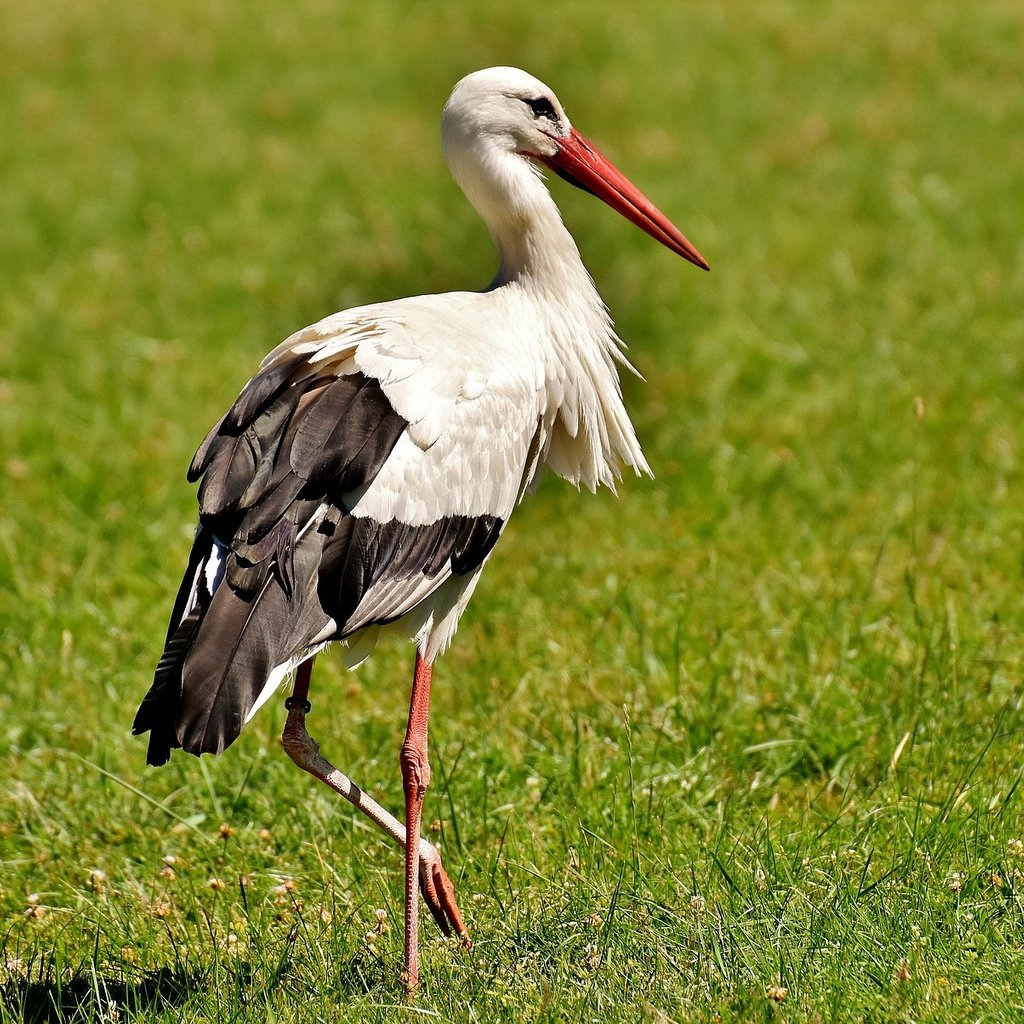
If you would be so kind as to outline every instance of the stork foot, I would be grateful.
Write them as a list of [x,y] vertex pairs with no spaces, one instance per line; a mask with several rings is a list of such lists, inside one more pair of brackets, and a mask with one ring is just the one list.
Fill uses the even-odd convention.
[[[361,810],[399,844],[404,845],[406,840],[406,827],[323,757],[318,742],[306,731],[305,716],[308,711],[307,702],[301,699],[292,702],[282,737],[283,748],[297,765],[339,793]],[[471,945],[464,919],[457,904],[453,885],[442,863],[440,853],[431,843],[421,838],[419,844],[419,887],[425,903],[438,927],[447,936],[455,934],[467,948]]]
[[456,901],[454,887],[442,864],[439,852],[434,846],[421,838],[420,845],[419,881],[420,890],[426,905],[438,927],[445,936],[456,935],[461,941],[465,948],[470,948],[472,944],[462,915]]

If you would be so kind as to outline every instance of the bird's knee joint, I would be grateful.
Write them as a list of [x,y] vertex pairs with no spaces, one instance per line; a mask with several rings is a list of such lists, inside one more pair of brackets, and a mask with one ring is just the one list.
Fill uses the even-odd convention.
[[319,754],[319,745],[308,733],[304,728],[291,728],[289,723],[285,728],[281,737],[282,746],[289,757],[302,768],[313,756]]
[[415,788],[418,795],[422,795],[428,787],[430,782],[430,772],[429,763],[425,751],[409,743],[404,743],[401,749],[399,759],[403,778],[407,789],[411,786]]

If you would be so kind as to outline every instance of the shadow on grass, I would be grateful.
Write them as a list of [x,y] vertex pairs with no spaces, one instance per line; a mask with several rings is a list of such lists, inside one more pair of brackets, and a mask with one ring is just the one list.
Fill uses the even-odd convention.
[[115,1021],[122,1010],[132,1011],[181,1005],[195,989],[197,980],[167,967],[132,981],[103,977],[78,975],[61,981],[21,979],[8,981],[0,987],[0,1007],[12,1019],[31,1024],[66,1024],[73,1021]]
[[[186,1004],[203,998],[202,992],[209,993],[210,981],[208,976],[165,967],[132,980],[101,975],[78,974],[60,980],[23,978],[7,980],[0,985],[0,1020],[31,1024],[69,1024],[130,1020],[139,1013],[181,1010]],[[389,973],[379,958],[357,954],[339,965],[334,973],[335,995],[362,995],[388,985]],[[270,987],[243,994],[238,990],[238,1010],[279,987],[284,978],[281,970]],[[235,978],[245,989],[244,980]]]

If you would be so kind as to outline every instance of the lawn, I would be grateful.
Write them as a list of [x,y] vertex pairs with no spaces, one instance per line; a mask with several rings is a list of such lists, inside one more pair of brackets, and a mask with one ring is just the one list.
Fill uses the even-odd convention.
[[[1024,16],[1016,0],[976,4],[779,1],[501,5],[201,0],[0,2],[0,672],[0,1021],[72,1021],[891,1022],[1017,1022],[1024,1018],[1024,449]],[[554,86],[573,119],[675,220],[713,265],[708,276],[683,263],[590,198],[556,181],[551,185],[644,380],[626,380],[627,399],[656,477],[592,497],[551,478],[521,507],[490,563],[451,652],[437,664],[431,740],[435,779],[424,817],[456,881],[475,941],[470,952],[444,942],[424,921],[424,986],[414,1007],[401,1001],[401,856],[278,748],[284,705],[274,700],[226,755],[148,769],[130,720],[149,684],[194,523],[195,495],[183,476],[193,450],[267,350],[297,327],[360,301],[487,284],[495,262],[486,233],[447,176],[438,145],[439,112],[452,84],[470,69],[519,64]],[[407,705],[412,650],[394,646],[350,674],[320,659],[309,726],[329,756],[390,808],[402,806],[397,758]]]

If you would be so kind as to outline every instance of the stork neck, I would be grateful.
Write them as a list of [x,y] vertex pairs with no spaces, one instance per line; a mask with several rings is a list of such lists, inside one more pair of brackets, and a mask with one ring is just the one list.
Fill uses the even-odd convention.
[[452,173],[468,199],[486,224],[500,254],[500,267],[491,288],[518,281],[529,282],[534,290],[556,298],[572,289],[584,294],[593,288],[574,241],[562,222],[558,209],[543,180],[525,156],[509,151],[476,152],[473,159],[466,159],[467,149],[456,150],[448,155]]
[[564,225],[557,207],[541,180],[533,178],[535,187],[519,195],[517,202],[509,206],[501,217],[488,220],[488,226],[500,255],[500,268],[494,284],[499,285],[516,281],[529,282],[535,290],[561,295],[572,289],[585,292],[593,287],[574,240]]
[[571,294],[584,295],[593,287],[571,236],[566,231],[559,247],[552,247],[549,237],[530,234],[517,236],[509,242],[496,239],[500,256],[500,266],[492,286],[518,283],[528,286],[535,292],[556,300]]

